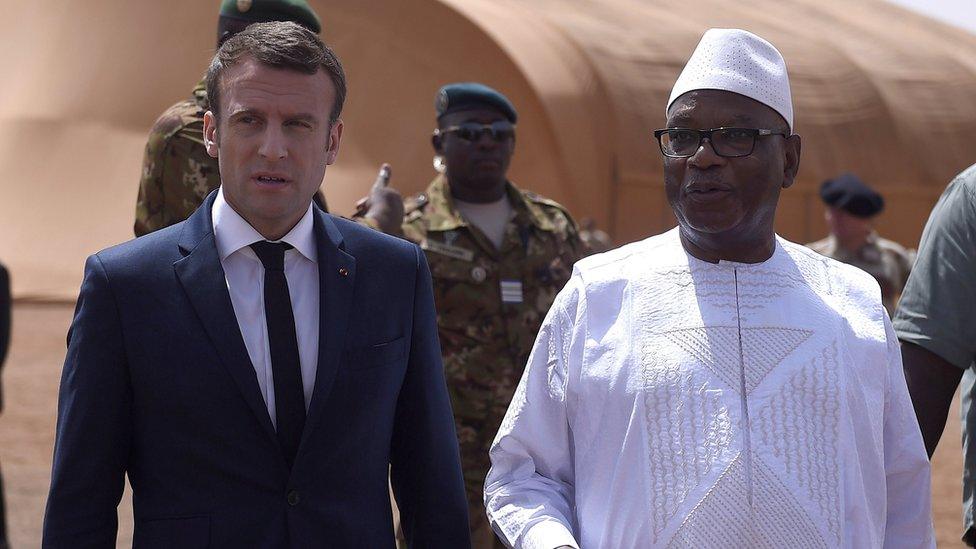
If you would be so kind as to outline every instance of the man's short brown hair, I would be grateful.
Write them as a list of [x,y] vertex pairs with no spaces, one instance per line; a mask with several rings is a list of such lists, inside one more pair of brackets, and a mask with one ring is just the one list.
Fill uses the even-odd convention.
[[330,125],[337,121],[341,113],[346,93],[346,79],[341,63],[333,50],[323,43],[315,33],[295,22],[277,22],[254,23],[223,43],[213,58],[207,73],[206,86],[210,110],[218,118],[220,94],[220,79],[224,70],[250,56],[268,67],[294,70],[311,75],[323,70],[328,74],[334,85],[336,93],[330,117]]

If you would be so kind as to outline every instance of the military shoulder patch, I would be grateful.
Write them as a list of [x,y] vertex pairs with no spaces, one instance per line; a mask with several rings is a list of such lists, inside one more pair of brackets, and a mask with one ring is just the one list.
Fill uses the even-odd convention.
[[522,191],[525,197],[532,202],[539,204],[555,207],[565,211],[565,209],[563,206],[557,202],[531,191]]
[[160,135],[167,139],[178,133],[184,128],[191,123],[201,119],[196,115],[198,109],[193,101],[184,101],[170,107],[156,120],[151,130],[152,134]]
[[545,197],[537,194],[531,191],[522,191],[524,196],[531,202],[547,208],[555,209],[561,212],[571,219],[571,216],[567,208],[554,200]]
[[573,234],[577,234],[579,230],[575,220],[570,213],[568,209],[558,202],[542,196],[530,191],[522,191],[526,199],[539,207],[541,211],[548,219],[553,220],[558,227],[563,221],[558,218],[564,218],[565,227],[567,231]]

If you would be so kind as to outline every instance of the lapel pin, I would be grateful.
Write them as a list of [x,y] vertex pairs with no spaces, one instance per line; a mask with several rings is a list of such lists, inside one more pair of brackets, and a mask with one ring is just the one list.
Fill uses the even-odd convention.
[[347,277],[349,273],[347,269],[343,267],[344,268],[339,268],[338,271],[339,275],[343,277]]

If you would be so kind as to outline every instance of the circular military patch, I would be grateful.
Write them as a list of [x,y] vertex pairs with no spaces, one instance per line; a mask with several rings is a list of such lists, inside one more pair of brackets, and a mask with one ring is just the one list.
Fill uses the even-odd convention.
[[447,109],[449,105],[449,97],[447,91],[442,89],[440,91],[435,99],[435,110],[438,115],[444,113]]
[[486,269],[480,266],[474,266],[471,271],[471,277],[475,282],[480,283],[487,279],[487,273]]
[[242,13],[249,11],[253,4],[253,0],[236,0],[236,5],[238,10]]

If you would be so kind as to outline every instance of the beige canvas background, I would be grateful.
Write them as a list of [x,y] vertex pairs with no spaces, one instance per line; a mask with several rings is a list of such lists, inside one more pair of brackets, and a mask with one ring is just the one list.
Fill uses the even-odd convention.
[[[312,0],[324,23],[323,35],[342,56],[351,82],[339,163],[327,172],[324,190],[337,213],[350,214],[354,200],[365,193],[381,161],[394,164],[393,184],[408,194],[422,189],[432,177],[429,136],[433,126],[433,95],[441,83],[478,79],[504,91],[520,109],[518,144],[511,175],[518,184],[562,201],[579,217],[592,216],[621,243],[664,230],[674,224],[662,193],[661,160],[649,132],[663,123],[664,105],[674,79],[706,27],[735,26],[755,31],[778,45],[789,63],[796,106],[796,130],[804,139],[799,183],[783,196],[777,226],[786,237],[806,242],[822,235],[824,228],[816,187],[822,179],[852,169],[884,192],[889,206],[878,222],[883,233],[913,247],[930,208],[951,176],[976,160],[971,136],[976,132],[976,36],[877,0],[787,0],[699,1],[691,11],[660,0]],[[0,168],[0,258],[12,268],[15,295],[22,299],[74,299],[86,255],[130,237],[144,137],[156,116],[170,104],[187,96],[209,61],[215,36],[216,1],[127,2],[122,0],[8,2],[0,26],[5,47],[0,50]]]

